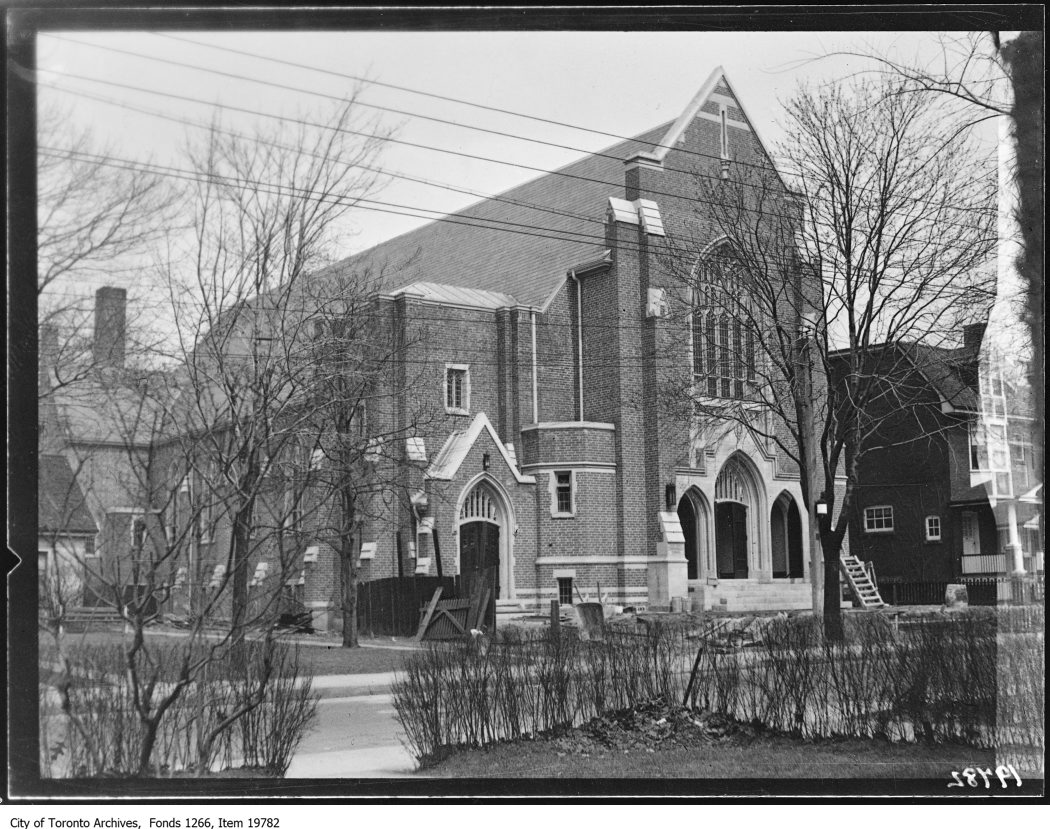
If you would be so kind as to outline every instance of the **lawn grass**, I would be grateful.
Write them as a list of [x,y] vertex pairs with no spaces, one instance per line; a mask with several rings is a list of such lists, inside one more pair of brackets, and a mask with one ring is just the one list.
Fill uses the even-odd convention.
[[[392,672],[400,668],[406,656],[413,651],[388,639],[362,639],[366,646],[352,649],[341,648],[339,640],[310,636],[308,642],[299,643],[299,661],[302,675],[323,676],[342,674],[364,674]],[[66,634],[65,647],[74,654],[78,647],[95,647],[107,644],[120,645],[130,641],[130,635],[118,630]],[[170,648],[177,645],[180,632],[147,631],[145,635],[147,644],[163,648]],[[42,636],[40,641],[41,681],[47,683],[52,676],[47,663],[54,646],[50,637]],[[301,637],[288,637],[287,641],[294,648]]]
[[892,744],[884,741],[855,739],[808,742],[790,737],[766,735],[754,739],[732,740],[700,747],[673,746],[666,749],[601,750],[584,753],[558,751],[558,741],[537,740],[503,744],[484,749],[460,751],[436,765],[418,772],[418,776],[441,778],[556,778],[759,779],[943,779],[952,782],[951,772],[977,766],[995,768],[995,750],[953,745]]

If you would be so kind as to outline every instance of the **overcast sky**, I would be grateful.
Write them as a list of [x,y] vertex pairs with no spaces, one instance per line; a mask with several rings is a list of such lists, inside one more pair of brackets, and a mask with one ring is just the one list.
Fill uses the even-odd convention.
[[[332,102],[323,96],[344,96],[357,76],[586,128],[571,129],[380,86],[369,87],[362,101],[411,114],[376,113],[401,139],[550,170],[616,141],[608,134],[630,136],[677,117],[715,67],[722,65],[761,137],[771,146],[783,138],[781,102],[802,82],[818,85],[838,82],[866,66],[861,59],[825,56],[842,50],[872,52],[905,60],[933,61],[941,52],[931,33],[860,33],[460,32],[292,32],[243,33],[179,32],[168,35],[144,32],[41,34],[37,47],[41,102],[72,106],[76,122],[91,126],[98,141],[108,143],[115,156],[180,166],[180,146],[198,130],[88,99],[85,92],[195,122],[209,121],[216,106],[239,107],[278,115],[305,117]],[[389,144],[380,159],[385,169],[490,195],[537,176],[537,171]],[[451,212],[477,200],[476,196],[395,180],[376,198],[432,211]],[[422,224],[426,220],[355,208],[350,218],[356,234],[348,243],[347,255]],[[119,49],[321,93],[314,96],[113,51]],[[425,115],[569,146],[561,149],[423,120]],[[328,74],[196,45],[187,41],[250,52],[325,70]],[[224,123],[239,131],[250,131],[252,116],[227,110]],[[183,96],[200,102],[153,95],[150,91]],[[99,83],[95,80],[141,87],[141,91]]]

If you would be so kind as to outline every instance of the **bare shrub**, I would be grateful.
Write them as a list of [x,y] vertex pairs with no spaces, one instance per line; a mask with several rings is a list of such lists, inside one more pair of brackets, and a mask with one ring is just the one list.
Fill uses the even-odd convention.
[[[208,662],[200,674],[172,703],[157,734],[152,775],[164,776],[191,771],[201,775],[239,765],[282,776],[316,713],[316,698],[308,678],[301,677],[297,651],[264,640],[249,642],[245,666],[238,670],[222,655]],[[117,643],[70,648],[68,670],[58,675],[54,685],[42,684],[40,727],[41,767],[44,776],[64,777],[131,776],[138,774],[143,733],[129,684],[124,648]],[[156,646],[151,652],[156,670],[149,700],[162,699],[171,683],[178,681],[175,655],[184,655],[186,643]],[[211,646],[202,641],[193,646],[202,650]]]

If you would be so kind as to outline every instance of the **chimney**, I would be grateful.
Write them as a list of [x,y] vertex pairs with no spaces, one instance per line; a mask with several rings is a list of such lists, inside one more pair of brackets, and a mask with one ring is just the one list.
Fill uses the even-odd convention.
[[975,354],[980,351],[981,346],[987,325],[987,323],[976,323],[963,326],[963,348]]
[[102,287],[96,291],[93,355],[95,365],[100,368],[123,368],[125,359],[126,289],[111,287]]

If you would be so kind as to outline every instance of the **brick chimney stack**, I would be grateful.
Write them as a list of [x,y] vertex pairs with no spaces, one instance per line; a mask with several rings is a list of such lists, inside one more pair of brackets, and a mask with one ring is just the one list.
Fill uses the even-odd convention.
[[96,291],[93,355],[95,365],[100,368],[123,368],[125,359],[126,311],[126,289],[104,286]]
[[975,354],[979,352],[985,333],[987,327],[987,323],[976,323],[963,326],[963,347],[967,350]]

